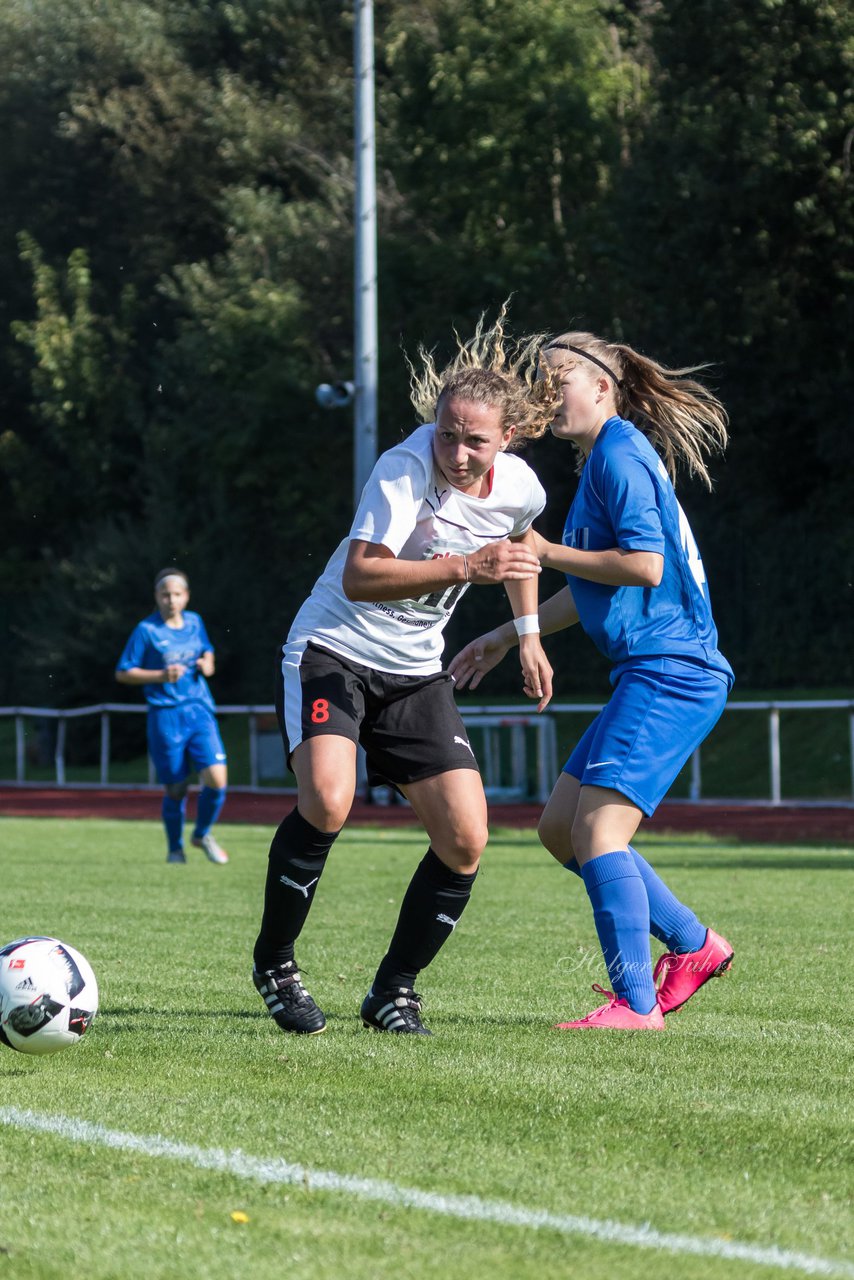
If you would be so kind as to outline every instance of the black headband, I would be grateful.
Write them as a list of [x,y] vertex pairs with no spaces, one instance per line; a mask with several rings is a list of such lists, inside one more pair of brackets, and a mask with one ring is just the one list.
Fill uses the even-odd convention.
[[579,347],[564,343],[554,342],[548,345],[544,350],[546,351],[556,349],[567,350],[580,355],[591,361],[603,370],[614,382],[618,388],[622,388],[623,383],[606,364],[594,355]]

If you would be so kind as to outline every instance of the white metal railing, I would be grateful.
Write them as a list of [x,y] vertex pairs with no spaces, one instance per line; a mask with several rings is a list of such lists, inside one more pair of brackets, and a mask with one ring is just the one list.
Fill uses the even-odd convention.
[[[558,770],[556,715],[566,714],[598,714],[603,703],[554,703],[540,716],[516,704],[487,705],[460,711],[468,729],[481,735],[478,754],[487,793],[492,799],[527,799],[546,802]],[[73,709],[57,709],[22,706],[0,707],[0,717],[15,719],[15,778],[0,779],[0,785],[29,785],[26,775],[27,718],[58,721],[54,753],[55,785],[117,787],[129,784],[110,783],[110,719],[113,714],[146,714],[145,704],[104,703]],[[848,712],[851,798],[833,803],[854,804],[854,700],[826,699],[790,701],[734,701],[727,704],[724,713],[767,712],[770,804],[782,804],[780,715],[782,711],[844,711]],[[239,715],[248,716],[250,784],[232,786],[233,791],[270,791],[278,788],[261,787],[262,780],[285,778],[284,758],[277,729],[265,729],[261,717],[275,718],[273,705],[219,705],[217,716]],[[68,721],[88,716],[100,716],[99,783],[67,783],[65,751]],[[690,800],[702,800],[701,748],[692,755],[689,791]],[[534,769],[529,769],[528,744],[532,737],[535,756]],[[155,786],[153,767],[148,761],[148,786]]]

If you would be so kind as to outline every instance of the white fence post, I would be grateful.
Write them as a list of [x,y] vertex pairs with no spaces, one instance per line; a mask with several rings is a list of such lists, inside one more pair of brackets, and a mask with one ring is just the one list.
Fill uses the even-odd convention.
[[55,757],[56,781],[59,786],[64,786],[66,781],[65,768],[65,749],[67,721],[66,717],[60,715],[58,718]]
[[500,780],[500,743],[492,725],[486,725],[484,729],[484,762],[487,788],[498,787]]
[[693,753],[691,759],[691,775],[690,790],[689,794],[692,801],[697,801],[701,799],[702,790],[701,781],[701,757],[700,746]]
[[539,740],[537,786],[537,801],[543,805],[547,802],[557,777],[556,727],[552,717],[543,717],[536,722]]
[[107,784],[109,780],[109,768],[111,737],[109,713],[105,710],[101,712],[100,764],[100,779],[102,784]]
[[525,727],[522,723],[511,725],[511,771],[512,785],[520,790],[524,795],[527,790],[527,758],[525,738]]
[[16,753],[16,780],[24,783],[26,774],[26,755],[25,726],[24,717],[16,714],[15,719]]
[[258,750],[258,717],[254,711],[249,714],[249,750],[250,784],[252,788],[257,788],[259,784]]
[[769,738],[771,789],[771,802],[776,805],[781,803],[781,762],[780,739],[780,715],[778,707],[772,707],[769,712]]

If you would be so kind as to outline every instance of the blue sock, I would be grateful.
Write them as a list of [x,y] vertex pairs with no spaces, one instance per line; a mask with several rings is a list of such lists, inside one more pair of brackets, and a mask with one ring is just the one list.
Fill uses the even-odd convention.
[[650,932],[672,952],[682,954],[700,949],[704,945],[707,931],[693,911],[682,903],[659,877],[652,867],[632,846],[628,847],[645,885],[649,904]]
[[226,788],[215,788],[203,786],[200,792],[198,800],[196,822],[193,835],[195,839],[199,839],[206,835],[217,819],[223,806],[226,795]]
[[625,849],[611,852],[593,858],[583,865],[581,872],[593,909],[596,927],[614,993],[627,1001],[634,1011],[643,1014],[649,1013],[656,1005],[656,991],[653,983],[649,939],[649,905],[644,881],[629,851]]
[[162,804],[162,818],[167,836],[169,852],[180,851],[183,847],[182,835],[186,802],[186,795],[180,801],[165,793]]
[[[650,920],[650,932],[672,952],[682,954],[699,949],[704,945],[707,931],[693,912],[676,898],[650,865],[633,847],[629,846],[629,851],[644,881],[648,897]],[[582,873],[578,863],[574,857],[563,864],[565,868],[581,878]]]

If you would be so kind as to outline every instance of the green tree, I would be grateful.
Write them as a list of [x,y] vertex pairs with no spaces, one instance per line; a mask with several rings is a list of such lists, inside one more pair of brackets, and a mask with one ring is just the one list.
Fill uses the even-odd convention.
[[383,159],[393,172],[401,206],[384,244],[391,305],[406,306],[393,277],[403,271],[408,291],[421,290],[430,333],[446,333],[449,316],[473,317],[484,304],[494,305],[511,290],[518,295],[517,311],[527,324],[557,325],[555,281],[560,281],[557,306],[566,315],[597,309],[598,273],[609,250],[610,227],[603,218],[621,145],[620,114],[637,109],[630,68],[595,2],[583,0],[557,5],[538,0],[476,0],[464,5],[443,1],[411,11],[397,7],[385,35],[385,67],[380,83],[381,118],[386,122]]
[[[67,696],[56,682],[55,631],[37,600],[52,598],[57,620],[94,560],[116,581],[136,579],[146,606],[152,569],[169,556],[210,553],[210,580],[259,600],[263,541],[260,532],[247,557],[244,529],[260,529],[261,512],[273,509],[277,480],[262,459],[270,441],[290,436],[309,391],[340,357],[350,363],[347,311],[338,277],[350,230],[339,236],[341,209],[352,191],[341,95],[348,93],[350,36],[338,5],[286,2],[240,4],[121,0],[81,7],[64,0],[10,0],[0,15],[0,166],[9,197],[0,213],[0,246],[23,234],[25,254],[6,263],[11,284],[0,305],[0,324],[13,322],[17,341],[0,343],[0,442],[3,554],[0,577],[7,629],[0,638],[4,676],[12,687],[24,628],[33,684],[48,680],[55,696]],[[272,208],[281,210],[281,246],[268,234]],[[126,535],[114,537],[109,520],[121,510]],[[294,373],[298,351],[305,357],[308,377]],[[337,73],[335,40],[348,52]],[[259,590],[246,592],[247,562]],[[34,618],[45,631],[42,644],[33,637]],[[290,456],[295,490],[301,468]],[[89,667],[94,689],[101,675]]]
[[[93,281],[86,252],[79,248],[71,253],[63,276],[46,264],[41,250],[27,234],[21,234],[21,257],[31,266],[37,314],[34,320],[13,322],[10,332],[31,352],[32,418],[38,431],[26,447],[11,431],[3,439],[4,454],[8,451],[7,473],[16,485],[21,499],[41,510],[60,510],[65,531],[108,510],[127,475],[127,461],[116,438],[116,425],[134,416],[134,393],[126,378],[135,301],[132,287],[124,289],[117,316],[99,317],[93,308]],[[15,467],[15,459],[26,465]]]
[[229,634],[221,646],[224,681],[230,677],[226,659],[233,653],[243,696],[268,699],[271,655],[298,604],[343,533],[351,515],[350,420],[327,414],[314,403],[314,385],[333,374],[332,356],[341,345],[350,359],[350,340],[333,296],[322,330],[315,319],[318,292],[335,292],[332,282],[348,272],[341,258],[335,214],[315,204],[286,203],[274,190],[237,188],[224,196],[229,247],[209,262],[179,266],[161,287],[179,316],[174,340],[161,348],[162,402],[151,423],[147,441],[146,524],[162,558],[186,561],[208,618]]

